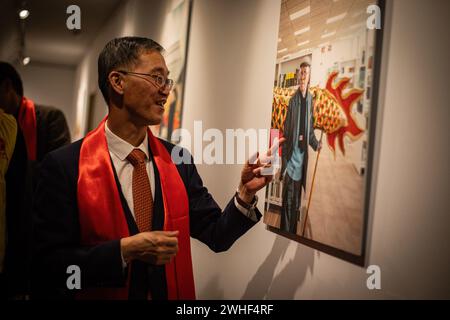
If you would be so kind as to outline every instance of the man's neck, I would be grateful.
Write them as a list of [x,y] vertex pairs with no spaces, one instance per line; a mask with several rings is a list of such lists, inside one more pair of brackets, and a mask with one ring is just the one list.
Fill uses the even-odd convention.
[[303,97],[306,97],[307,91],[307,87],[301,88],[300,86],[299,90]]
[[112,115],[110,114],[107,124],[109,129],[116,135],[126,141],[132,145],[136,147],[140,145],[143,141],[145,137],[147,130],[147,126],[137,126],[131,122]]

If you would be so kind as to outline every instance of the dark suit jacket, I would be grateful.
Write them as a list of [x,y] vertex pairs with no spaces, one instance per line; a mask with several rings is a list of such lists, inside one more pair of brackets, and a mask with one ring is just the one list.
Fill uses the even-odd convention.
[[[120,238],[90,247],[81,247],[80,242],[80,230],[77,200],[77,187],[79,155],[82,141],[77,142],[49,154],[43,164],[41,178],[37,188],[34,216],[35,226],[35,235],[34,239],[35,249],[34,269],[37,273],[34,286],[35,297],[58,298],[72,298],[75,290],[69,292],[66,287],[67,274],[66,270],[69,265],[78,265],[81,270],[82,288],[93,287],[107,287],[124,286],[125,281],[120,248]],[[206,244],[215,252],[226,251],[241,236],[256,223],[243,215],[231,200],[223,212],[204,186],[194,164],[180,164],[176,166],[187,191],[189,202],[190,228],[191,236]],[[153,299],[167,299],[164,267],[152,267],[142,262],[134,261],[132,265],[130,292],[130,298],[145,299],[147,290],[151,290]],[[155,178],[155,191],[153,223],[153,230],[163,230],[164,215],[158,169],[154,164]],[[122,202],[131,236],[138,231],[116,177],[116,182],[119,187]],[[161,140],[170,153],[174,145]],[[258,220],[261,216],[258,210]]]
[[31,217],[32,195],[39,171],[40,164],[45,155],[49,152],[70,143],[70,134],[64,114],[60,110],[50,107],[35,105],[37,128],[37,158],[35,162],[28,161],[28,159],[24,137],[20,129],[18,129],[15,149],[6,176],[7,193],[6,204],[7,234],[7,244],[5,256],[5,266],[3,274],[6,280],[9,295],[28,292],[29,287],[30,245],[32,230]]
[[[290,99],[283,129],[283,135],[286,139],[282,147],[282,165],[281,172],[283,174],[292,155],[293,151],[293,144],[296,140],[300,146],[299,136],[296,136],[298,121],[298,117],[300,117],[300,95],[301,93],[298,89],[294,96]],[[306,101],[306,106],[301,106],[301,109],[305,107],[309,108],[309,119],[305,128],[306,133],[301,131],[299,134],[307,138],[310,146],[315,150],[317,150],[319,144],[314,133],[312,111],[312,98],[308,90],[307,92]],[[306,182],[308,162],[308,153],[307,150],[304,154],[302,173],[302,184],[305,189],[306,187]]]

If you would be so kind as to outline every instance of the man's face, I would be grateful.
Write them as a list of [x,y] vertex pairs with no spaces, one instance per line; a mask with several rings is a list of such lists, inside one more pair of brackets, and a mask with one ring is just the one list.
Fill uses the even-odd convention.
[[[146,126],[160,124],[164,111],[164,106],[170,92],[166,86],[159,87],[151,76],[145,76],[128,74],[124,76],[123,103],[131,118],[138,125]],[[126,71],[149,74],[155,76],[161,76],[166,80],[169,73],[164,59],[160,53],[156,51],[150,51],[141,53],[138,64],[133,68]]]
[[310,67],[306,66],[307,67],[302,67],[300,70],[299,81],[300,79],[300,85],[301,87],[305,87],[308,85],[310,78]]

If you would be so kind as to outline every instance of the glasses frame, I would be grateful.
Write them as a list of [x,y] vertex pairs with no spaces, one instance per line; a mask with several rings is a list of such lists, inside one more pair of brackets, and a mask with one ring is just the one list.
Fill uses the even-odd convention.
[[174,86],[174,80],[172,79],[166,78],[164,81],[164,77],[160,75],[155,74],[151,74],[134,72],[123,70],[117,70],[117,72],[127,75],[134,75],[139,77],[150,82],[148,78],[145,77],[149,77],[154,81],[150,83],[152,83],[159,89],[168,88],[169,92]]

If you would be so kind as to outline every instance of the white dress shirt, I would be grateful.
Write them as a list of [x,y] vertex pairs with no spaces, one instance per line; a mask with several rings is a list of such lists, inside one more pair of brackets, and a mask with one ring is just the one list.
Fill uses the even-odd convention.
[[125,158],[136,148],[141,150],[146,154],[147,158],[145,159],[147,172],[150,182],[153,200],[155,193],[155,181],[154,170],[149,151],[148,140],[147,133],[142,143],[137,147],[135,147],[126,141],[114,134],[108,127],[106,122],[105,129],[107,143],[110,155],[120,183],[123,194],[134,218],[134,210],[132,188],[132,177],[134,166]]

